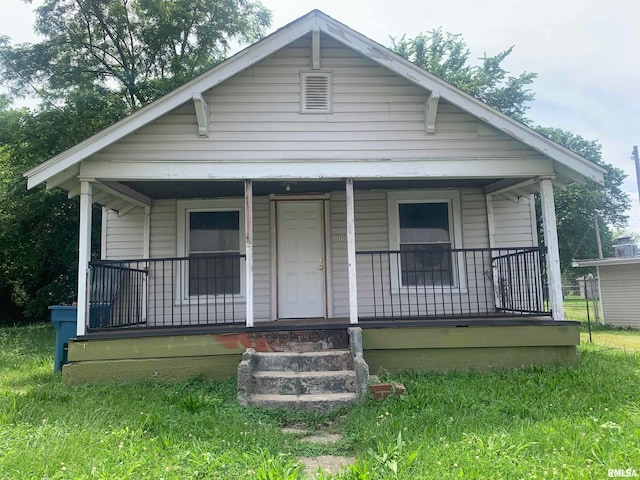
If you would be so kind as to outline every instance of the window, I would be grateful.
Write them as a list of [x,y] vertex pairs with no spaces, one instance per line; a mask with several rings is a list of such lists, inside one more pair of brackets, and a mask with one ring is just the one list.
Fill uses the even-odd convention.
[[240,251],[239,224],[239,211],[228,211],[189,212],[189,295],[209,295],[236,294],[240,293],[240,259],[238,255]]
[[399,243],[402,286],[431,285],[453,285],[452,264],[450,251],[452,247],[450,238],[449,215],[449,205],[445,201],[436,203],[398,203],[398,212],[400,236]]
[[210,297],[238,295],[242,293],[243,287],[244,270],[240,255],[243,253],[243,231],[244,219],[242,201],[230,200],[203,200],[199,201],[178,201],[178,256],[188,257],[188,261],[184,261],[180,276],[184,279],[178,287],[182,301],[194,296],[203,297]]
[[388,192],[390,249],[398,251],[397,258],[391,258],[391,285],[396,289],[407,287],[438,288],[462,288],[464,281],[462,262],[458,262],[455,254],[450,251],[456,248],[462,248],[460,204],[459,192],[453,191],[422,191]]

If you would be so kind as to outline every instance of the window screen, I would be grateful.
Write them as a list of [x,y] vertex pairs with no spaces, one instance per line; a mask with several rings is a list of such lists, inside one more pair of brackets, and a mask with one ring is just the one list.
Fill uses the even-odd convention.
[[399,213],[400,240],[399,244],[400,254],[401,277],[403,286],[434,286],[438,285],[449,286],[453,285],[451,253],[452,249],[449,215],[449,203],[407,203],[398,205]]
[[214,212],[189,212],[189,295],[215,295],[240,293],[240,246],[239,211],[218,211]]

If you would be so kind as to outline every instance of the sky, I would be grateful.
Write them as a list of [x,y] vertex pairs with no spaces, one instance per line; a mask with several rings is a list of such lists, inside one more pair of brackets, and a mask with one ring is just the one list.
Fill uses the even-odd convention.
[[[630,195],[632,206],[629,212],[629,231],[640,234],[640,205],[634,163],[631,157],[632,147],[640,144],[640,0],[261,0],[273,13],[272,31],[279,28],[314,9],[318,9],[366,36],[386,46],[391,44],[390,37],[412,36],[439,27],[448,32],[461,34],[471,51],[471,59],[496,54],[514,45],[513,52],[502,65],[515,76],[524,71],[535,72],[539,75],[531,87],[536,96],[527,115],[537,125],[561,128],[602,144],[604,161],[624,170],[628,176],[622,188]],[[15,43],[37,41],[32,29],[34,4],[29,5],[17,0],[0,0],[0,34],[9,36]]]

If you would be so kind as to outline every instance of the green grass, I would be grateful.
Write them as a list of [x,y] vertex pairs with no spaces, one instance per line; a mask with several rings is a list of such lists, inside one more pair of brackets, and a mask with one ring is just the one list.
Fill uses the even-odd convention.
[[566,320],[573,320],[580,321],[586,324],[589,315],[592,324],[595,324],[595,315],[594,304],[592,300],[589,301],[587,312],[587,304],[585,299],[575,296],[565,296],[563,300],[565,316]]
[[[580,368],[532,368],[486,373],[461,373],[439,374],[407,373],[392,378],[405,384],[408,394],[400,398],[368,404],[328,415],[241,408],[235,402],[235,380],[212,382],[197,379],[177,384],[130,383],[123,385],[66,386],[52,373],[53,331],[48,325],[0,329],[0,479],[140,479],[254,478],[258,479],[303,478],[295,457],[333,454],[357,456],[357,463],[337,479],[401,478],[406,479],[441,478],[525,479],[532,478],[608,478],[608,470],[632,468],[640,475],[640,353],[596,345],[582,345]],[[344,439],[336,445],[310,445],[280,431],[284,425],[301,425],[317,429],[343,432]]]
[[[600,326],[592,331],[592,337],[593,343],[607,347],[611,347],[634,351],[640,351],[640,330],[628,330],[612,327],[604,327]],[[585,343],[589,342],[589,333],[584,331],[581,334],[581,342]]]

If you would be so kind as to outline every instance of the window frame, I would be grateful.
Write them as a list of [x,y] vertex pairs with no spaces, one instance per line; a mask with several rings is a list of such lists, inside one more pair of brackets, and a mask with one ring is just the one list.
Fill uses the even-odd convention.
[[[389,228],[389,250],[400,251],[400,223],[399,204],[428,203],[444,203],[448,205],[449,234],[452,249],[463,249],[462,224],[462,214],[460,196],[460,192],[452,190],[426,190],[422,191],[387,191],[388,224]],[[459,261],[458,255],[453,255],[451,268],[453,285],[403,285],[399,284],[402,280],[400,258],[395,261],[390,257],[391,288],[393,293],[410,293],[414,291],[440,292],[463,293],[467,291],[466,271],[464,262]]]
[[[245,254],[245,232],[244,201],[240,199],[213,199],[209,200],[177,200],[177,257],[184,258],[189,257],[190,223],[189,214],[193,212],[238,212],[239,218],[239,255]],[[212,295],[189,295],[189,261],[183,261],[181,267],[177,273],[176,290],[176,304],[189,304],[195,299],[200,299],[200,304],[204,298],[207,303],[218,303],[222,301],[230,303],[236,300],[244,300],[246,288],[245,271],[240,261],[240,293],[224,293]]]

